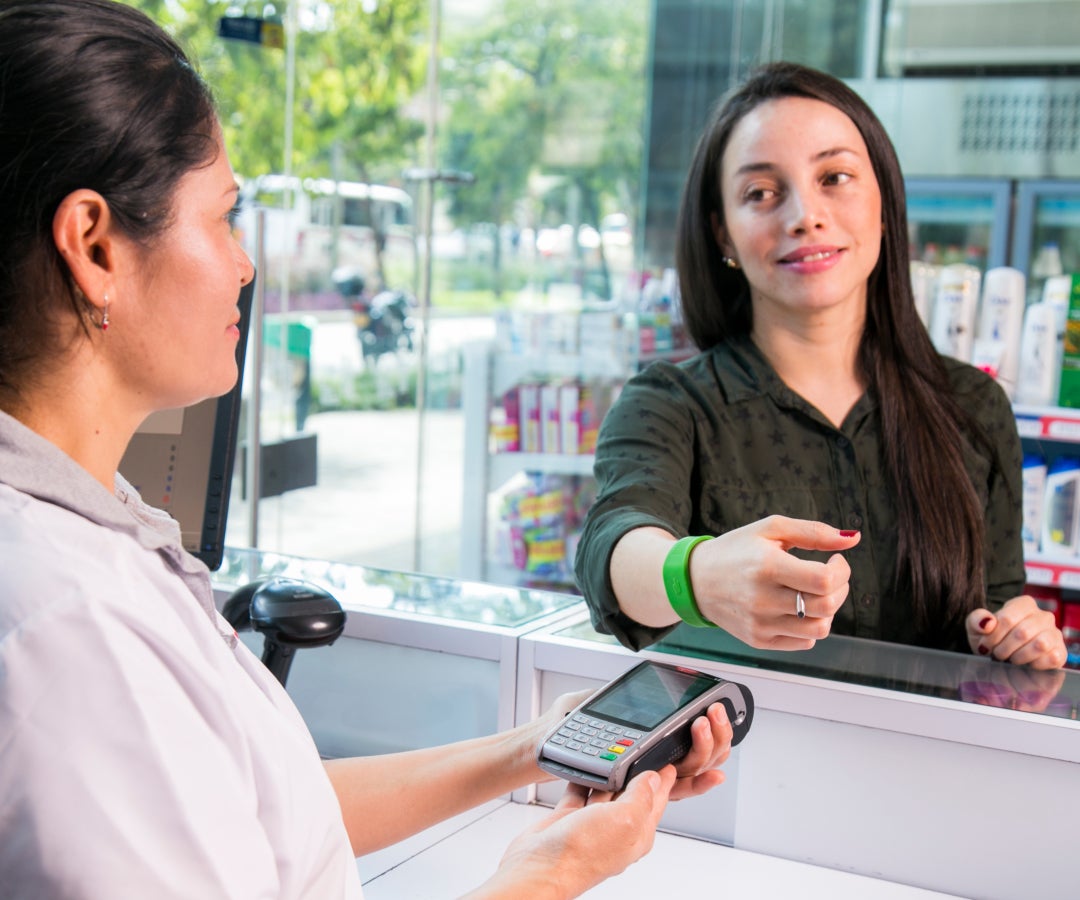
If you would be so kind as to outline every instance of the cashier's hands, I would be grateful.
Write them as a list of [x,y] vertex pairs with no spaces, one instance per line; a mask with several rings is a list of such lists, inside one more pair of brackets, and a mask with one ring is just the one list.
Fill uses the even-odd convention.
[[[733,730],[722,702],[715,702],[691,724],[692,745],[690,750],[676,765],[676,781],[670,792],[670,800],[682,800],[702,794],[723,783],[725,775],[719,768],[730,756]],[[594,691],[580,691],[559,696],[547,712],[536,720],[535,727],[530,738],[533,752],[541,739],[572,710],[587,699]],[[554,776],[537,769],[536,782],[555,780]]]
[[478,890],[469,894],[470,900],[528,897],[532,900],[568,900],[581,894],[644,856],[652,847],[656,829],[676,780],[675,767],[668,765],[658,772],[646,772],[632,779],[620,795],[594,791],[571,783],[551,814],[513,840],[504,855],[494,876]]
[[[677,766],[668,765],[658,772],[645,772],[632,779],[621,793],[614,794],[569,783],[550,816],[512,840],[493,878],[468,896],[474,900],[481,898],[549,898],[553,900],[575,897],[625,868],[649,852],[653,844],[655,832],[668,801],[699,795],[722,783],[725,777],[717,767],[729,757],[733,732],[722,703],[717,702],[692,724],[692,748]],[[593,692],[589,691],[561,696],[549,712],[536,721],[544,723],[544,733]]]
[[966,619],[967,636],[973,653],[1042,670],[1062,668],[1067,660],[1067,652],[1062,632],[1056,627],[1054,614],[1041,609],[1032,597],[1024,595],[1008,600],[995,615],[986,609],[976,609]]

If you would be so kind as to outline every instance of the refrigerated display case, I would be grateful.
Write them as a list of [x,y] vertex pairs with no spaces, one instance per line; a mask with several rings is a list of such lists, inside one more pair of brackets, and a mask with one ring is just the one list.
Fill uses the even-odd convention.
[[1026,273],[1028,281],[1028,302],[1036,302],[1041,296],[1042,286],[1047,278],[1057,275],[1080,272],[1080,180],[1020,180],[1017,189],[1012,241],[1012,266]]
[[989,269],[1007,264],[1012,183],[1006,179],[911,178],[906,180],[908,226],[912,259],[937,265],[968,263],[977,267],[983,275]]

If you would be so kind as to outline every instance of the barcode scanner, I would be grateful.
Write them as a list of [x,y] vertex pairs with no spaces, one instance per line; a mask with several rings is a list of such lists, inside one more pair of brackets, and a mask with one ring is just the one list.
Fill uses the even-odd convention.
[[279,577],[256,580],[232,592],[222,610],[223,617],[238,631],[253,630],[264,635],[262,662],[284,687],[296,649],[331,645],[343,632],[347,615],[339,603],[331,594],[319,587],[299,580]]

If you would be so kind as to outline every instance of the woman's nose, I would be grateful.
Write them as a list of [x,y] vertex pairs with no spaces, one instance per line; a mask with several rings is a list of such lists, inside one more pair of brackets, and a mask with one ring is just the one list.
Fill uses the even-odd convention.
[[793,189],[788,193],[787,228],[794,233],[799,233],[813,230],[823,225],[825,220],[825,214],[821,199],[816,193],[808,189]]

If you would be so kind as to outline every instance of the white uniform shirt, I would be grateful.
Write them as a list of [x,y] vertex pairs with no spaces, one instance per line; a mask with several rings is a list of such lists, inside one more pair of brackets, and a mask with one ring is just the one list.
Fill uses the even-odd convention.
[[178,528],[168,516],[144,505],[121,478],[113,497],[64,453],[0,412],[0,895],[15,898],[186,898],[360,898],[359,878],[336,798],[309,733],[288,695],[215,610],[207,568],[181,549]]

